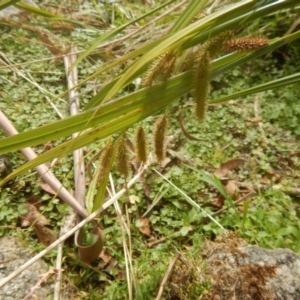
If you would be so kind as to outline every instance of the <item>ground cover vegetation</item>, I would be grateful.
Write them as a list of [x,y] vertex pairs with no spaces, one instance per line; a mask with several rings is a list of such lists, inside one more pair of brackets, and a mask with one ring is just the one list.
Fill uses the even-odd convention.
[[[77,251],[70,240],[64,245],[63,279],[75,288],[77,299],[160,299],[190,299],[209,298],[210,281],[199,277],[197,271],[206,269],[199,254],[204,243],[230,231],[236,232],[250,243],[269,248],[284,247],[300,252],[299,203],[299,100],[299,16],[300,6],[294,1],[254,1],[169,1],[71,2],[46,1],[34,10],[17,3],[29,12],[1,20],[0,71],[1,94],[0,108],[20,134],[8,138],[1,131],[0,154],[6,155],[13,167],[13,172],[3,172],[0,194],[0,235],[17,235],[26,240],[38,251],[55,240],[71,209],[57,197],[58,191],[53,191],[33,169],[44,162],[67,189],[78,189],[74,180],[73,151],[82,147],[86,169],[87,194],[84,198],[88,214],[97,211],[105,201],[125,186],[144,164],[149,166],[132,187],[124,192],[117,205],[109,207],[95,218],[105,238],[101,256],[90,265],[78,258]],[[157,296],[160,284],[170,262],[174,257],[181,258],[161,296]],[[79,94],[81,112],[70,117],[68,95],[72,88]],[[82,232],[81,246],[94,245],[96,237],[91,232],[93,226],[87,224]],[[33,146],[38,157],[27,163],[17,150]],[[72,75],[75,69],[79,74],[72,87],[67,85],[66,72]],[[77,55],[67,70],[62,58],[72,52]],[[58,253],[54,250],[44,257],[53,265]],[[79,131],[78,137],[69,137]]]

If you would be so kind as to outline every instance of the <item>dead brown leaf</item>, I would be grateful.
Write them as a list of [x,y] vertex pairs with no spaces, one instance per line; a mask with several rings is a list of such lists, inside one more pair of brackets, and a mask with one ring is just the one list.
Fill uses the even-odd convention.
[[30,225],[36,224],[42,226],[44,226],[49,225],[49,221],[47,220],[45,216],[44,216],[39,212],[35,206],[27,202],[22,204],[21,203],[22,207],[23,210],[23,207],[26,212],[24,214],[20,215],[20,217],[23,221],[27,221]]
[[52,195],[56,195],[57,194],[48,184],[44,183],[37,183],[37,185],[39,185],[43,190]]
[[57,238],[58,237],[57,233],[53,230],[47,227],[37,224],[35,224],[34,227],[35,231],[40,242],[47,246],[48,246],[54,242]]
[[124,270],[120,270],[122,271],[119,271],[116,277],[118,280],[124,280],[126,277],[126,272]]
[[260,183],[266,185],[274,183],[279,183],[281,180],[281,178],[279,174],[273,173],[269,173],[265,174],[260,180]]
[[34,226],[35,231],[40,242],[41,242],[45,245],[48,246],[52,243],[57,239],[57,233],[51,229],[47,227],[49,225],[49,221],[39,212],[35,206],[27,202],[22,204],[22,208],[25,212],[24,213],[20,215],[20,217],[22,221],[21,225],[25,227],[26,226]]
[[141,233],[149,237],[151,236],[150,223],[150,222],[149,218],[138,218],[137,222],[137,226]]
[[234,180],[229,180],[226,185],[225,188],[226,191],[228,195],[230,195],[234,200],[237,199],[239,191],[239,189]]
[[117,261],[117,260],[112,257],[108,263],[105,269],[108,273],[109,272],[114,269],[117,269],[118,268]]
[[223,207],[225,200],[225,198],[221,195],[219,195],[218,198],[217,198],[212,201],[206,204],[209,206],[217,209],[221,209]]
[[225,177],[229,172],[230,171],[238,168],[244,161],[243,159],[232,159],[222,164],[214,173],[216,176],[221,177]]
[[102,251],[99,256],[102,260],[103,261],[99,263],[98,266],[100,269],[104,269],[109,263],[112,258],[108,250],[102,250]]

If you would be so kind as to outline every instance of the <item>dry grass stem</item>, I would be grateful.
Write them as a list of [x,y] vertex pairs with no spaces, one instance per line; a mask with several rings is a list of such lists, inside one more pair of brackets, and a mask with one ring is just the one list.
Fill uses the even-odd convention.
[[180,254],[177,254],[171,261],[169,264],[168,268],[166,272],[160,285],[158,293],[155,299],[156,300],[160,300],[164,291],[164,289],[169,279],[172,274],[172,271],[175,264],[177,260],[180,256]]

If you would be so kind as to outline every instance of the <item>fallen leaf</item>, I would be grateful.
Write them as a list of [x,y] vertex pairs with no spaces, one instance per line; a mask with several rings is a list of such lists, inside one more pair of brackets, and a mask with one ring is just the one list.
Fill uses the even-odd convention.
[[281,179],[280,175],[275,173],[269,173],[265,174],[260,180],[260,183],[266,185],[274,183],[279,183]]
[[118,272],[116,278],[119,280],[124,280],[126,277],[126,272],[123,270],[122,270]]
[[114,269],[117,268],[117,260],[113,258],[111,258],[105,269],[108,273],[109,272]]
[[221,195],[219,195],[218,198],[217,198],[212,201],[206,204],[209,206],[217,209],[221,209],[223,207],[225,200],[225,198]]
[[53,230],[45,226],[39,225],[40,224],[35,224],[34,227],[35,231],[40,242],[47,246],[48,246],[54,242],[57,238],[58,237],[57,233]]
[[105,269],[105,268],[109,263],[112,258],[108,250],[102,250],[102,251],[99,256],[102,260],[103,261],[99,263],[98,266],[101,269]]
[[171,159],[167,157],[160,163],[161,168],[164,169],[165,169],[167,165],[171,162]]
[[100,258],[106,263],[108,263],[112,257],[111,256],[108,250],[104,250],[100,253],[99,258]]
[[54,191],[48,184],[44,183],[37,183],[37,185],[39,185],[43,190],[52,195],[56,195],[58,193]]
[[149,237],[151,236],[150,226],[150,222],[149,218],[138,218],[136,222],[136,227],[138,227],[138,228],[142,234],[143,234]]
[[35,206],[27,202],[20,205],[20,217],[22,221],[21,224],[22,227],[34,226],[35,231],[40,242],[47,246],[51,244],[56,240],[58,236],[56,232],[46,226],[49,225],[49,221],[39,212]]
[[232,159],[222,164],[214,173],[216,176],[221,177],[225,177],[229,172],[230,171],[238,168],[244,161],[243,159]]
[[47,220],[45,216],[44,216],[37,210],[35,206],[27,202],[28,203],[25,203],[21,204],[20,209],[22,212],[20,215],[20,217],[23,221],[27,221],[30,225],[36,224],[42,226],[44,226],[49,225],[49,221]]
[[239,189],[234,180],[229,180],[226,185],[225,188],[226,191],[228,195],[232,197],[233,199],[237,199],[238,193],[239,193]]

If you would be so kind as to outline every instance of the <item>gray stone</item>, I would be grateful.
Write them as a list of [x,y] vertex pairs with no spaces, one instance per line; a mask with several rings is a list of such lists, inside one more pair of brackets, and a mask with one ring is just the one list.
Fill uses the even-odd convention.
[[254,246],[248,246],[238,238],[228,237],[214,243],[208,243],[203,254],[207,265],[207,274],[210,274],[214,283],[211,299],[224,299],[249,300],[253,299],[276,300],[300,300],[300,256],[288,249],[280,249],[270,250]]
[[[0,299],[7,300],[23,299],[30,293],[30,289],[36,285],[40,280],[42,275],[46,273],[49,269],[46,263],[40,259],[0,289]],[[0,240],[0,280],[6,277],[34,256],[34,252],[27,246],[15,237],[2,237]],[[27,299],[52,299],[54,287],[53,277],[50,282],[47,281],[34,291],[33,296]]]

